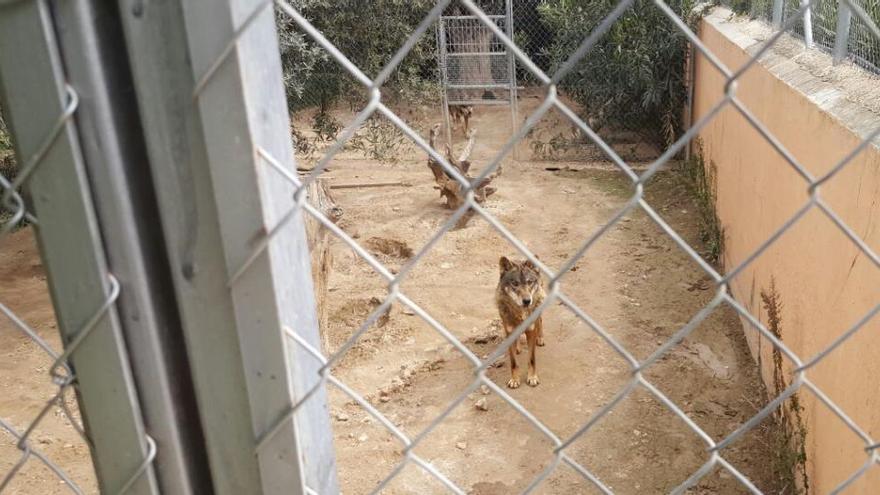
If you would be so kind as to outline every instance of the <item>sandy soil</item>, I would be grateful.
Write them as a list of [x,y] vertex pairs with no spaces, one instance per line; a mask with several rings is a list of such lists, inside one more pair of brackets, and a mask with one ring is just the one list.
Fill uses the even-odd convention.
[[[706,275],[643,213],[635,212],[601,238],[563,279],[563,291],[639,359],[647,357],[713,297]],[[607,221],[627,200],[631,191],[626,179],[592,148],[580,148],[550,163],[532,159],[533,149],[524,144],[520,161],[504,160],[504,172],[485,208],[551,267],[559,268],[587,237]],[[417,435],[475,379],[470,363],[421,319],[395,303],[389,315],[368,331],[334,368],[334,374],[367,399],[411,438]],[[552,443],[499,396],[476,389],[414,450],[462,488],[474,494],[518,493],[552,462]],[[708,459],[704,443],[645,389],[637,389],[566,451],[618,494],[664,493],[680,483]],[[353,152],[342,153],[325,175],[334,183],[400,181],[406,185],[333,190],[344,213],[341,226],[397,271],[449,217],[432,185],[423,153],[411,148],[398,163],[365,159]],[[716,440],[724,437],[758,409],[766,398],[732,309],[718,309],[687,339],[643,374]],[[493,296],[500,255],[517,256],[516,250],[485,221],[477,217],[465,228],[449,232],[420,260],[400,288],[480,357],[490,354],[501,340]],[[556,304],[545,313],[546,346],[538,350],[539,387],[524,386],[507,392],[563,440],[572,434],[624,387],[631,376],[626,362],[572,312]],[[402,461],[401,444],[348,397],[331,387],[331,411],[343,494],[368,493]],[[0,318],[0,416],[21,429],[53,392],[48,379],[49,358],[5,320]],[[52,311],[31,233],[23,229],[0,244],[0,299],[58,348]],[[339,348],[387,293],[381,279],[342,242],[334,240],[327,337],[331,349]],[[87,448],[59,411],[53,411],[35,434],[36,445],[90,491],[95,491]],[[647,188],[647,200],[691,244],[699,247],[697,216],[680,178],[664,172]],[[764,425],[721,453],[767,493],[776,493],[772,457]],[[478,108],[472,123],[479,131],[473,167],[482,168],[509,136],[509,113],[500,108]],[[65,489],[51,473],[31,459],[9,490],[13,494],[61,493]],[[386,494],[444,493],[443,487],[415,465],[408,465],[386,489]],[[541,494],[594,493],[594,489],[569,466],[559,465],[537,490]],[[693,493],[747,493],[728,473],[715,471]],[[569,126],[553,115],[531,137],[540,141],[569,130]],[[20,457],[10,437],[0,435],[0,474]],[[650,152],[642,144],[616,144],[627,159],[646,160]],[[423,133],[436,117],[422,109],[408,113]],[[509,372],[503,358],[487,374],[503,388]],[[523,109],[533,108],[538,100],[525,97]],[[474,407],[483,400],[486,411]]]
[[[50,378],[49,369],[54,360],[8,320],[4,315],[0,314],[0,417],[22,434],[57,391]],[[53,310],[50,301],[44,273],[31,228],[25,228],[0,241],[0,301],[24,321],[57,352],[61,347]],[[57,464],[87,493],[98,493],[88,447],[59,407],[53,407],[40,423],[32,435],[31,446]],[[35,495],[71,493],[68,487],[38,459],[32,455],[3,493]],[[0,429],[0,480],[21,457],[22,453],[16,447],[16,440],[4,430]],[[67,393],[67,404],[76,412],[76,404],[72,393]]]
[[[713,296],[707,276],[644,213],[634,212],[606,234],[562,281],[564,291],[638,358],[645,358],[697,313]],[[552,268],[560,267],[586,239],[622,207],[631,193],[629,183],[604,160],[584,161],[597,153],[588,149],[576,162],[541,162],[528,159],[532,150],[520,148],[525,161],[504,160],[504,174],[495,182],[499,191],[487,201],[487,209]],[[405,433],[415,437],[473,381],[472,365],[417,316],[395,304],[387,319],[368,331],[335,368],[333,373],[363,395]],[[552,461],[551,442],[499,396],[477,390],[456,408],[415,450],[461,487],[475,494],[518,493]],[[638,389],[571,446],[569,454],[618,493],[664,493],[679,484],[708,459],[704,443],[645,389]],[[713,438],[721,439],[753,414],[763,401],[764,392],[749,356],[735,312],[727,308],[717,310],[688,338],[644,374]],[[487,222],[476,217],[467,228],[449,232],[418,262],[401,289],[480,356],[488,356],[500,341],[499,322],[493,300],[500,256],[518,254]],[[570,311],[558,304],[545,313],[546,346],[537,353],[541,385],[509,391],[510,395],[561,438],[568,438],[627,383],[630,375],[626,362]],[[334,190],[338,202],[344,210],[342,226],[395,271],[408,260],[399,249],[384,249],[388,244],[403,245],[417,253],[448,217],[435,191],[423,158],[390,165],[342,156],[327,173],[335,183],[402,181],[410,186]],[[348,397],[334,390],[331,396],[340,473],[344,493],[367,493],[401,461],[401,444]],[[336,242],[330,285],[330,344],[337,347],[353,333],[387,293],[378,276],[343,243]],[[665,172],[648,187],[647,199],[692,246],[700,245],[696,212],[679,177]],[[759,429],[724,451],[724,456],[768,493],[775,491],[767,433]],[[472,125],[479,130],[473,166],[483,166],[509,136],[507,110],[478,108]],[[443,493],[442,485],[411,464],[388,486],[387,493]],[[540,488],[539,493],[587,493],[595,490],[569,466],[559,466]],[[727,472],[709,475],[694,493],[747,493]],[[535,135],[565,134],[568,128],[557,116],[550,116]],[[504,358],[488,374],[503,387],[509,372]],[[645,147],[620,142],[620,153],[636,159]],[[488,411],[474,407],[483,399]]]

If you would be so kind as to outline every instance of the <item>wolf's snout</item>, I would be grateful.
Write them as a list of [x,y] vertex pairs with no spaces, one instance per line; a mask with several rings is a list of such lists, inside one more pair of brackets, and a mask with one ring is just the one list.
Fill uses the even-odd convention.
[[522,301],[523,306],[525,307],[529,307],[531,304],[531,299],[525,298]]

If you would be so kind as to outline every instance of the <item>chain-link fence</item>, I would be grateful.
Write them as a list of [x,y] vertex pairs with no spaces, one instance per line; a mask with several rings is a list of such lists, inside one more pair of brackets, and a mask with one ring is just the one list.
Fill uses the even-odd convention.
[[[737,82],[775,42],[821,2],[815,0],[785,14],[782,26],[740,67],[727,67],[697,38],[690,20],[665,2],[611,2],[596,24],[560,59],[540,47],[544,29],[512,38],[472,0],[456,1],[515,55],[523,78],[543,90],[521,126],[471,172],[469,156],[438,152],[432,135],[393,104],[400,77],[432,80],[434,26],[451,1],[406,3],[407,21],[397,27],[385,22],[400,2],[346,3],[228,0],[211,6],[169,2],[161,8],[136,2],[117,19],[96,1],[50,14],[44,1],[0,2],[0,80],[20,162],[14,181],[2,179],[3,241],[27,219],[39,238],[65,350],[57,352],[9,306],[0,306],[9,321],[52,360],[46,378],[55,391],[35,415],[20,423],[1,422],[22,455],[4,468],[1,489],[11,487],[29,461],[40,460],[75,494],[84,490],[33,442],[33,433],[56,407],[88,439],[101,489],[110,493],[200,493],[208,485],[220,493],[337,493],[327,389],[339,392],[397,441],[396,461],[376,483],[356,488],[382,494],[409,469],[422,470],[439,489],[466,494],[449,470],[420,449],[470,396],[483,387],[535,432],[529,448],[549,459],[518,491],[539,491],[558,470],[569,469],[591,490],[613,494],[613,485],[572,453],[573,446],[638,393],[655,403],[704,447],[698,466],[663,491],[685,493],[719,470],[747,493],[762,491],[728,456],[728,450],[802,389],[810,392],[864,444],[864,463],[837,484],[836,493],[853,484],[880,460],[877,440],[810,379],[810,371],[861,330],[880,309],[878,305],[820,352],[802,357],[733,297],[728,284],[810,212],[824,215],[877,268],[880,257],[822,198],[822,189],[880,134],[878,128],[822,176],[813,176],[737,98]],[[803,179],[804,205],[748,256],[722,272],[703,258],[652,202],[645,189],[724,108],[739,113]],[[658,15],[725,77],[724,97],[691,127],[666,132],[669,143],[651,162],[635,168],[604,140],[559,89],[610,33],[626,38],[618,23],[640,9]],[[538,122],[554,112],[600,150],[623,180],[624,200],[598,228],[579,240],[573,253],[553,263],[540,259],[500,218],[489,199],[507,157]],[[697,266],[715,295],[642,358],[572,295],[564,277],[635,213],[643,214],[687,261]],[[427,161],[450,209],[422,245],[394,267],[317,203],[313,188],[371,122],[400,136]],[[546,283],[546,294],[484,356],[476,352],[437,314],[406,293],[433,250],[469,220],[481,222],[523,258]],[[793,365],[791,383],[721,437],[709,433],[686,407],[663,390],[650,372],[719,308],[729,308]],[[623,383],[567,435],[554,430],[492,375],[496,362],[525,334],[534,339],[534,324],[553,307],[561,307],[627,367]],[[337,375],[336,368],[393,307],[398,307],[440,336],[466,365],[466,383],[421,427],[409,433],[378,406],[387,395],[369,398]],[[305,225],[314,221],[352,252],[352,261],[369,267],[359,276],[380,278],[385,290],[355,329],[327,356],[320,343]],[[346,126],[313,117],[332,129],[310,168],[297,172],[287,110],[311,92],[350,95]],[[349,30],[371,26],[370,18],[388,35],[374,60]],[[120,22],[122,32],[95,48],[96,33],[104,33],[96,10]],[[75,388],[86,423],[84,427],[64,397]],[[855,7],[851,15],[880,39],[874,20]],[[51,18],[80,30],[59,30],[59,44]],[[544,4],[523,2],[530,16]],[[384,140],[360,135],[362,146]],[[122,97],[134,88],[138,104]]]
[[[45,2],[0,3],[0,87],[17,96],[4,99],[0,141],[0,190],[0,250],[3,254],[0,337],[4,347],[3,402],[0,418],[3,439],[0,490],[9,493],[94,493],[97,484],[89,453],[91,447],[102,486],[123,492],[142,491],[156,485],[151,465],[156,455],[156,444],[144,429],[136,399],[132,394],[131,377],[114,307],[119,300],[120,285],[100,257],[100,240],[90,228],[92,219],[91,201],[77,185],[86,185],[75,121],[81,105],[80,95],[61,75],[52,18]],[[49,267],[56,311],[46,313],[47,302],[39,298],[39,307],[22,294],[47,292],[41,266]],[[13,143],[5,133],[7,124],[14,135],[18,161],[7,153]],[[34,255],[33,231],[42,246],[42,264]],[[31,91],[26,97],[18,92],[25,80]]]
[[[854,63],[866,69],[876,73],[880,70],[880,42],[871,34],[880,21],[880,5],[874,0],[843,2],[835,0],[817,0],[810,2],[802,2],[798,0],[754,0],[724,2],[736,12],[778,26],[784,21],[797,14],[804,5],[809,5],[802,17],[802,21],[791,24],[790,32],[803,39],[809,48],[815,47],[833,54],[835,63],[848,58]],[[858,10],[859,14],[853,17],[852,10]]]

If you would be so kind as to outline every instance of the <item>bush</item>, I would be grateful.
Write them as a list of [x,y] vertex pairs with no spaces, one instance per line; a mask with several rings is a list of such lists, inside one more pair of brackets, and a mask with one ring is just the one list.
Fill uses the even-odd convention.
[[2,109],[0,109],[0,174],[10,182],[15,178],[16,166],[14,157],[12,141],[2,114]]
[[[291,4],[362,71],[370,78],[375,78],[434,5],[433,0],[375,0],[368,2],[357,0],[291,0]],[[276,21],[289,104],[292,110],[312,106],[326,107],[342,97],[354,104],[365,100],[366,90],[348,72],[321,47],[301,31],[286,14],[278,12]],[[403,90],[413,85],[424,85],[426,81],[437,82],[436,43],[430,29],[420,40],[386,83],[386,89]]]
[[[621,16],[561,84],[561,88],[601,124],[636,132],[663,148],[674,142],[683,132],[683,118],[687,95],[686,82],[687,37],[649,0],[636,0],[633,6]],[[549,48],[549,55],[555,67],[559,66],[617,5],[618,0],[550,0],[538,7],[543,20],[555,33],[555,41]],[[703,11],[695,9],[694,0],[671,0],[666,3],[694,30]]]

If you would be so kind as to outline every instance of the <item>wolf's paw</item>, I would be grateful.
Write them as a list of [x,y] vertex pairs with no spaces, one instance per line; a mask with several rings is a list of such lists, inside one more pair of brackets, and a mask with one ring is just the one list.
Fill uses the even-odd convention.
[[507,386],[508,388],[515,389],[519,387],[520,385],[520,380],[517,378],[512,378],[508,381]]
[[545,341],[543,337],[539,337],[537,340],[537,346],[541,346],[541,347],[545,346]]
[[527,379],[527,384],[530,386],[535,387],[539,385],[540,381],[537,375],[532,375],[534,376],[529,376]]

